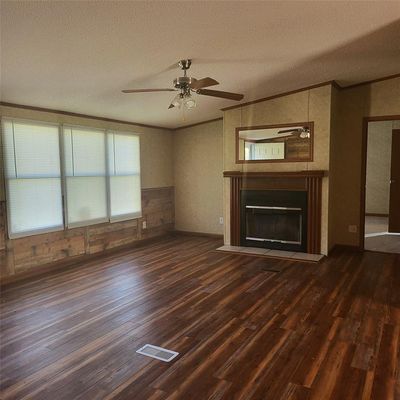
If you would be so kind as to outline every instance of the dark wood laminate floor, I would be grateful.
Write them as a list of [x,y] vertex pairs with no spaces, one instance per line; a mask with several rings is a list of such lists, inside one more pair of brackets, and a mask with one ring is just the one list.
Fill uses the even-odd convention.
[[[400,399],[400,256],[367,252],[362,254],[340,251],[319,265],[213,252],[220,244],[216,239],[180,237],[163,239],[155,244],[116,254],[38,279],[6,287],[2,294],[1,347],[1,399],[153,399],[292,399],[352,399]],[[169,364],[136,354],[136,350],[147,342],[181,352],[180,357]]]

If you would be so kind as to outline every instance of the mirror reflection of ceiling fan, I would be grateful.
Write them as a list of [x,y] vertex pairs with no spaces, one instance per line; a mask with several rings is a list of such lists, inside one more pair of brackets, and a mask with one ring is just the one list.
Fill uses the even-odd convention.
[[299,127],[301,128],[296,128],[281,130],[276,133],[282,137],[291,136],[298,136],[303,139],[305,138],[309,138],[310,136],[310,129],[307,127]]
[[220,84],[217,81],[209,77],[198,79],[187,76],[187,71],[191,65],[191,59],[187,59],[179,61],[178,65],[184,72],[184,76],[175,78],[173,82],[174,88],[152,89],[132,89],[122,90],[123,93],[135,93],[177,91],[179,92],[174,98],[168,108],[173,108],[175,107],[180,108],[183,106],[189,109],[196,107],[196,102],[191,93],[196,93],[196,94],[233,100],[239,101],[243,99],[244,95],[230,92],[206,89],[205,88]]

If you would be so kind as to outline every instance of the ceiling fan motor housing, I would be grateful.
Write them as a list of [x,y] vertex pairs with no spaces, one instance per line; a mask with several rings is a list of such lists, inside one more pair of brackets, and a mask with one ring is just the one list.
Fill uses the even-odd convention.
[[184,89],[188,87],[193,81],[194,83],[194,79],[191,79],[193,78],[186,76],[182,76],[184,77],[178,77],[174,79],[173,83],[175,88],[178,89]]

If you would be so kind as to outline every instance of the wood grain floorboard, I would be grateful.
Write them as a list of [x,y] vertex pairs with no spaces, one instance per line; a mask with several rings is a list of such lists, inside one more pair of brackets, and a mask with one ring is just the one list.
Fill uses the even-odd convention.
[[[127,249],[25,281],[3,286],[1,296],[0,399],[67,400],[75,399],[194,400],[256,400],[400,400],[400,255],[368,252],[358,253],[340,249],[318,264],[215,252],[220,240],[203,237],[170,236],[134,249]],[[136,350],[148,342],[180,352],[174,362],[166,363],[137,354]]]

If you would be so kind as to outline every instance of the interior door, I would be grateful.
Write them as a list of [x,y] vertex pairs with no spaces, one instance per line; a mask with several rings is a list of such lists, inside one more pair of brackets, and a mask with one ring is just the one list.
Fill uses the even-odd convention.
[[391,163],[391,169],[390,192],[389,217],[389,232],[393,232],[400,233],[400,129],[396,129],[392,131],[392,140]]

